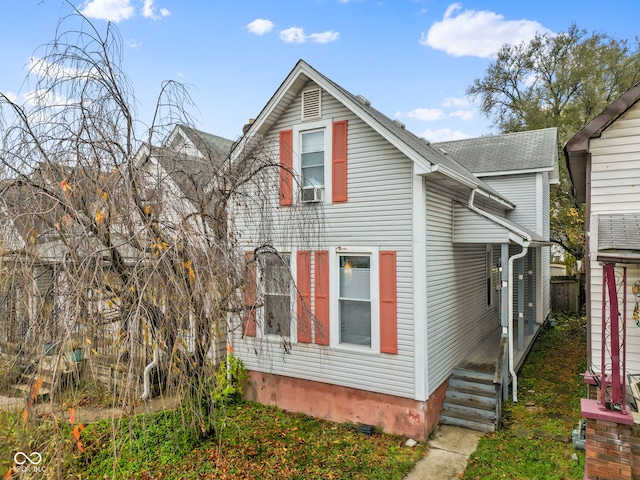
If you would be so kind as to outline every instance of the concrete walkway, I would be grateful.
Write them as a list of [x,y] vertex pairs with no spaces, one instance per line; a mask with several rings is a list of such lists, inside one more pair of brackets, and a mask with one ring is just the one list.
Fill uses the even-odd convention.
[[441,425],[428,442],[430,448],[428,454],[417,463],[412,471],[407,475],[406,480],[457,480],[465,470],[469,457],[475,450],[479,441],[483,434],[479,432],[459,427],[447,425]]

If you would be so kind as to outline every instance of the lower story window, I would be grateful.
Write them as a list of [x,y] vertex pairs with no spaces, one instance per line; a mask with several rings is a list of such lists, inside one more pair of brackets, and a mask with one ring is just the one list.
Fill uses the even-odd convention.
[[367,255],[339,255],[339,262],[340,271],[339,276],[339,299],[340,343],[368,346],[371,346],[371,323],[372,315],[371,292],[371,258]]
[[290,263],[290,255],[285,255],[267,254],[264,258],[262,267],[263,271],[265,297],[264,298],[264,334],[269,335],[290,336],[291,312],[291,286]]

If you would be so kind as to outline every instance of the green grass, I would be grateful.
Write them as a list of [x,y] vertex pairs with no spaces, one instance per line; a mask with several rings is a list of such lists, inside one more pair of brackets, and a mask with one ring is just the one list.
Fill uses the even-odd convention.
[[[580,398],[586,397],[586,387],[581,375],[586,368],[585,318],[557,314],[555,328],[549,328],[542,332],[518,375],[518,403],[508,402],[504,405],[504,428],[495,433],[485,435],[481,440],[464,473],[463,479],[550,479],[582,479],[584,471],[584,452],[575,450],[571,442],[571,434],[580,421]],[[572,459],[575,453],[579,459]]]
[[[50,478],[123,479],[247,479],[402,479],[426,451],[426,445],[409,448],[402,437],[377,433],[372,436],[359,434],[354,424],[339,424],[281,411],[275,408],[246,402],[222,406],[213,412],[210,433],[202,423],[209,436],[196,435],[181,410],[125,417],[115,423],[104,421],[93,423],[79,433],[80,448],[74,434],[74,425],[60,419],[29,416],[26,420],[20,414],[0,412],[0,477],[10,468],[16,451],[41,452]],[[463,479],[582,479],[585,454],[574,449],[571,443],[571,432],[580,421],[579,400],[587,392],[580,373],[585,371],[585,340],[584,319],[563,316],[557,318],[557,326],[543,332],[519,373],[519,402],[504,404],[504,428],[496,433],[485,435],[470,458]]]
[[83,436],[85,452],[78,455],[74,471],[82,472],[82,478],[193,479],[241,479],[250,478],[273,479],[291,478],[308,479],[401,479],[424,454],[426,446],[405,447],[405,438],[378,433],[369,436],[358,433],[356,425],[335,423],[311,418],[303,415],[286,413],[275,408],[247,402],[226,406],[224,414],[219,415],[214,434],[196,447],[196,438],[185,433],[179,411],[167,411],[156,414],[141,415],[122,420],[115,430],[110,422],[98,422],[86,427]]

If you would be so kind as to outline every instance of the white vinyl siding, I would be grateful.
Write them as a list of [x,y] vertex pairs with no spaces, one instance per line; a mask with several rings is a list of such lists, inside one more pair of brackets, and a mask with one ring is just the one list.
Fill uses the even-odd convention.
[[454,366],[466,356],[490,330],[499,328],[498,308],[486,308],[485,272],[486,244],[463,245],[452,243],[453,229],[453,219],[452,214],[453,200],[451,191],[432,182],[426,181],[426,254],[427,310],[428,314],[427,327],[427,346],[428,392],[429,396],[449,377]]
[[[247,245],[270,242],[278,248],[288,250],[328,250],[339,247],[370,247],[379,250],[394,250],[397,255],[397,298],[398,354],[383,354],[367,351],[292,342],[290,354],[286,354],[276,340],[234,336],[235,353],[240,356],[248,369],[410,398],[414,398],[414,346],[412,234],[412,162],[326,92],[322,91],[322,121],[348,120],[348,201],[343,203],[303,205],[282,208],[278,206],[277,179],[274,175],[269,199],[272,206],[266,219],[259,218],[257,209],[253,217],[244,217],[237,205],[236,227]],[[277,155],[278,132],[301,126],[301,101],[299,95],[292,97],[288,107],[268,133],[266,139],[273,147],[272,153]],[[313,311],[313,286],[314,259],[312,254],[311,302]],[[379,302],[378,292],[375,296],[372,301]],[[337,298],[329,298],[332,304]],[[304,88],[313,88],[313,83]],[[316,216],[308,215],[311,210]]]
[[[600,138],[590,140],[589,149],[591,156],[591,211],[590,228],[593,233],[589,238],[591,281],[590,291],[591,301],[591,342],[592,362],[596,370],[600,371],[602,322],[602,267],[596,260],[597,249],[598,215],[610,213],[640,212],[640,106],[636,104],[604,130]],[[627,303],[625,307],[627,318],[627,369],[629,373],[640,374],[640,329],[636,326],[632,316],[636,300],[631,291],[634,282],[640,279],[640,272],[637,266],[630,266],[627,271]]]
[[507,175],[492,177],[483,177],[482,180],[507,198],[516,205],[516,208],[508,212],[506,216],[509,220],[528,229],[540,234],[544,234],[538,228],[540,213],[537,209],[538,205],[537,195],[538,197],[536,174],[529,174]]

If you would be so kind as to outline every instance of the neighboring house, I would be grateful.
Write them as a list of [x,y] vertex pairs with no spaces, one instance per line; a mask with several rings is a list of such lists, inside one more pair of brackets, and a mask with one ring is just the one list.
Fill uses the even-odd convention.
[[[78,291],[68,291],[68,276],[75,269],[69,265],[74,262],[91,262],[98,258],[107,265],[112,261],[107,246],[98,242],[90,230],[73,221],[42,189],[46,186],[59,193],[62,184],[68,185],[68,197],[76,206],[79,218],[91,210],[95,186],[86,170],[55,165],[41,165],[25,179],[7,180],[1,186],[0,258],[3,276],[0,285],[0,354],[12,355],[23,353],[32,364],[24,366],[33,369],[45,351],[51,353],[60,351],[79,339],[84,345],[88,338],[94,352],[92,370],[107,381],[112,379],[123,352],[127,350],[127,359],[135,357],[134,375],[139,377],[151,358],[150,342],[143,341],[140,325],[135,322],[125,328],[118,300],[106,289],[102,291],[94,288],[88,303],[76,302]],[[163,233],[190,236],[194,242],[207,236],[207,221],[218,213],[211,208],[218,169],[228,157],[233,142],[183,125],[177,125],[161,147],[142,147],[138,153],[138,185],[145,203],[153,210],[163,228]],[[123,225],[113,221],[110,237],[127,268],[138,268],[142,277],[147,255],[153,255],[143,228],[134,229],[140,236],[134,240],[123,238]],[[224,352],[226,339],[223,332],[210,354],[219,361]],[[192,350],[194,332],[187,329],[183,341]],[[112,194],[135,207],[127,194],[117,196],[117,186]],[[131,340],[126,349],[117,343],[123,336]],[[90,200],[81,199],[84,191]],[[84,322],[78,321],[78,317],[86,317]]]
[[[244,361],[251,378],[247,398],[332,420],[376,425],[386,431],[423,439],[437,426],[444,405],[442,420],[491,431],[499,421],[501,399],[506,397],[510,380],[517,396],[516,369],[549,311],[549,184],[557,180],[557,141],[555,129],[431,145],[372,107],[365,97],[355,96],[300,60],[277,90],[231,155],[239,162],[258,146],[281,164],[279,175],[265,176],[267,198],[260,197],[261,210],[247,208],[247,201],[234,203],[230,217],[241,234],[247,260],[247,277],[254,286],[245,290],[246,315],[242,331],[232,332],[233,351]],[[467,408],[464,387],[473,382],[484,392],[489,413]],[[253,198],[250,185],[241,198]]]
[[[585,376],[590,385],[588,399],[582,399],[582,416],[586,418],[586,478],[640,478],[640,442],[636,411],[640,396],[637,383],[640,378],[640,322],[638,318],[640,298],[640,82],[626,92],[571,139],[565,147],[577,199],[585,205],[585,256],[588,356],[589,373]],[[626,396],[629,391],[636,397]]]

